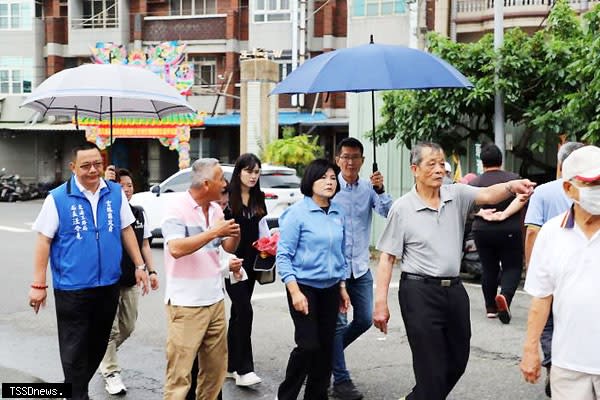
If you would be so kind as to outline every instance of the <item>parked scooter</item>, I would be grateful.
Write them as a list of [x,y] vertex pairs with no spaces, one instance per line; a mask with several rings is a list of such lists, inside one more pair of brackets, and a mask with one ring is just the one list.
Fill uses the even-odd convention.
[[4,201],[13,202],[19,200],[20,196],[16,191],[16,187],[14,183],[7,177],[3,176],[0,179],[0,201]]
[[35,186],[36,185],[29,185],[22,182],[19,175],[5,175],[6,168],[2,168],[0,176],[0,201],[14,202],[20,200],[28,200],[37,197],[39,192]]

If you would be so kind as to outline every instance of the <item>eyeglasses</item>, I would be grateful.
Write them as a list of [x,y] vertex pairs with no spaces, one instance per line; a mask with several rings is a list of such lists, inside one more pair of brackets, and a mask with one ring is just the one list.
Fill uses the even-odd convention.
[[351,155],[353,156],[347,155],[338,156],[340,157],[338,158],[345,162],[352,161],[364,160],[364,157],[360,155]]
[[103,162],[101,161],[93,161],[95,162],[81,164],[79,167],[81,169],[85,171],[86,171],[90,170],[92,166],[97,170],[101,169],[103,166]]

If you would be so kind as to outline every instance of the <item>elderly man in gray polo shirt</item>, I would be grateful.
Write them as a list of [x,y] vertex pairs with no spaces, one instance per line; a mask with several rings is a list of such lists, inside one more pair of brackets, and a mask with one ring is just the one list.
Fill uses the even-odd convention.
[[394,203],[388,215],[386,226],[376,248],[382,252],[377,272],[374,317],[374,325],[386,334],[390,315],[387,300],[393,265],[400,258],[402,270],[399,293],[400,307],[413,357],[413,367],[416,383],[406,400],[442,400],[446,398],[464,372],[469,356],[471,331],[468,296],[459,278],[462,243],[466,217],[475,204],[495,204],[515,194],[531,194],[535,184],[526,179],[511,181],[483,188],[478,188],[460,184],[442,185],[445,172],[444,166],[445,158],[442,148],[436,143],[419,143],[411,151],[411,167],[416,183],[412,190]]

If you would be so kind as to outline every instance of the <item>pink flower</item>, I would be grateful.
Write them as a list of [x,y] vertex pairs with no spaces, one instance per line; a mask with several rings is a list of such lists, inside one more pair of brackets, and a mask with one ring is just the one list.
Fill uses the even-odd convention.
[[275,256],[277,251],[277,245],[279,238],[279,232],[275,232],[272,236],[259,238],[258,240],[253,243],[253,247],[257,249],[261,253],[261,257],[265,258],[268,256]]

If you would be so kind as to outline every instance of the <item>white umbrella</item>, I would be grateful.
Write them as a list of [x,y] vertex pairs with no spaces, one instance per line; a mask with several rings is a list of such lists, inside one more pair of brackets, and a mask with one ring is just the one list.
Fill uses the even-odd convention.
[[175,89],[150,71],[139,67],[111,64],[86,64],[78,67],[63,70],[49,77],[36,88],[21,105],[39,111],[42,116],[53,115],[75,116],[82,115],[100,119],[110,119],[110,142],[112,145],[112,117],[142,117],[161,118],[171,114],[187,114],[195,111]]

